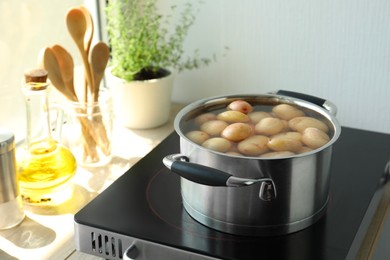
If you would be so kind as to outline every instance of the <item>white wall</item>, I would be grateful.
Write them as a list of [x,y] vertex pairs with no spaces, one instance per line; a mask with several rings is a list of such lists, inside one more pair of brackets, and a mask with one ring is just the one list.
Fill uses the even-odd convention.
[[[186,44],[189,53],[198,48],[204,55],[221,54],[227,45],[230,49],[226,57],[206,68],[178,74],[173,95],[173,101],[189,102],[205,97],[237,93],[264,93],[277,89],[294,90],[327,98],[338,106],[338,118],[342,125],[382,132],[390,133],[390,104],[388,100],[390,96],[390,1],[382,0],[203,0],[196,23],[192,28]],[[24,119],[24,106],[20,94],[20,80],[25,69],[35,66],[37,53],[43,46],[59,43],[64,44],[76,58],[78,54],[65,26],[65,15],[68,8],[82,3],[82,0],[61,1],[43,0],[26,0],[22,1],[2,0],[0,4],[0,104],[0,126],[9,126],[15,131],[24,132],[24,128],[15,122],[16,115]],[[164,7],[185,2],[181,0],[159,0]],[[88,4],[95,0],[87,0]]]
[[23,138],[25,134],[25,104],[20,89],[24,71],[37,66],[37,59],[39,51],[44,47],[56,44],[60,44],[69,50],[74,56],[76,64],[79,60],[76,47],[67,31],[66,26],[65,16],[69,8],[82,4],[82,0],[55,1],[51,0],[1,0],[0,3],[0,115],[0,126],[10,128],[15,134],[17,139]]
[[[186,47],[189,51],[199,48],[205,55],[215,53],[220,54],[227,45],[230,49],[226,57],[206,68],[180,74],[177,79],[173,95],[174,101],[187,102],[210,96],[237,93],[264,93],[277,89],[293,90],[315,95],[328,99],[338,106],[338,119],[342,125],[382,132],[390,133],[390,1],[384,0],[257,0],[205,0],[200,9],[196,23],[191,30]],[[163,4],[180,3],[180,0],[165,0]]]

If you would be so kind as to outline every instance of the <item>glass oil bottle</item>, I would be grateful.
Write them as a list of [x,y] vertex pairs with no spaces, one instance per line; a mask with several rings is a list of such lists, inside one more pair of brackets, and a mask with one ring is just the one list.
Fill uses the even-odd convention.
[[75,158],[69,149],[59,143],[52,137],[50,116],[48,104],[48,95],[50,88],[50,83],[47,82],[47,71],[39,69],[36,69],[25,72],[25,82],[22,87],[22,91],[24,95],[26,104],[26,109],[27,127],[25,147],[19,152],[17,157],[20,189],[24,204],[36,205],[55,206],[67,201],[73,195],[73,181],[72,179],[76,172],[77,164]]

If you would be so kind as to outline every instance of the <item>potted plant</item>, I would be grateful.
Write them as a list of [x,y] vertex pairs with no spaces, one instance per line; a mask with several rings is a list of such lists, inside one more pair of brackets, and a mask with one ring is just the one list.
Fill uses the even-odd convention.
[[[186,3],[182,8],[175,6],[171,8],[173,14],[163,15],[158,12],[157,0],[109,0],[106,9],[107,19],[107,31],[111,53],[110,70],[107,74],[107,82],[113,94],[115,116],[126,126],[132,128],[151,128],[164,124],[169,118],[173,80],[174,74],[181,71],[195,69],[210,63],[212,59],[199,57],[197,50],[193,56],[183,59],[183,44],[190,28],[195,21],[194,8],[190,3]],[[179,17],[176,24],[172,28],[171,19],[177,10]]]

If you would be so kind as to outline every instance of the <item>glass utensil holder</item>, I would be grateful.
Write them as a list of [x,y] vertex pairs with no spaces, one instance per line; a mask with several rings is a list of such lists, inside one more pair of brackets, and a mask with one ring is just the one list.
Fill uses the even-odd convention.
[[65,121],[66,121],[62,128],[62,141],[72,152],[75,156],[77,161],[80,166],[89,167],[97,167],[107,165],[111,160],[111,145],[113,122],[113,110],[111,97],[106,93],[102,93],[97,101],[87,103],[79,102],[65,101],[63,105],[64,109]]

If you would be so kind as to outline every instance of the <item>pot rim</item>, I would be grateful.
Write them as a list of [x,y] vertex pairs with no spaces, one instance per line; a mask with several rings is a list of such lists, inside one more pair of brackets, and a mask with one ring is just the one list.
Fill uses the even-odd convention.
[[[239,158],[253,160],[278,160],[305,157],[315,154],[332,146],[334,142],[338,139],[341,133],[341,127],[338,121],[334,115],[324,108],[311,102],[298,98],[274,94],[231,94],[227,95],[222,95],[205,98],[191,103],[180,110],[176,116],[174,122],[174,129],[178,135],[198,148],[207,152],[224,156],[235,158]],[[321,147],[301,154],[271,158],[264,158],[252,156],[244,156],[228,154],[212,150],[195,143],[185,136],[180,127],[181,123],[189,113],[198,110],[196,109],[211,107],[219,104],[220,105],[226,104],[230,101],[240,99],[245,100],[249,98],[262,99],[262,98],[267,99],[277,104],[291,104],[311,110],[318,113],[328,120],[331,124],[333,128],[333,135],[329,142]]]

